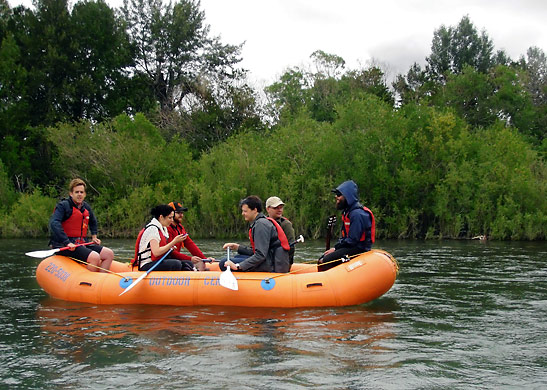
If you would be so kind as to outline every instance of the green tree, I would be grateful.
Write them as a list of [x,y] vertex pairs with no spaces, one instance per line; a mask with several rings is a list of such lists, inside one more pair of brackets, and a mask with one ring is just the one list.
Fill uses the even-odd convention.
[[522,67],[527,71],[525,82],[526,88],[531,97],[535,110],[534,116],[535,120],[534,131],[530,133],[534,134],[539,143],[545,142],[547,131],[547,58],[543,50],[536,47],[530,47],[527,52],[527,59],[521,58],[520,62]]
[[[184,182],[190,173],[186,171],[190,165],[191,155],[186,144],[176,140],[169,143],[165,141],[156,127],[140,113],[133,118],[121,115],[110,121],[95,125],[88,121],[83,121],[76,124],[61,124],[49,130],[48,139],[59,147],[58,169],[62,171],[64,177],[82,177],[97,195],[106,195],[113,200],[124,197],[136,188],[157,184],[169,178],[174,179],[176,183]],[[70,143],[65,141],[71,139]]]
[[537,47],[530,47],[527,52],[527,59],[521,58],[521,64],[528,72],[527,88],[532,97],[534,104],[538,106],[545,105],[547,104],[547,58],[543,50]]
[[204,151],[234,135],[247,130],[260,132],[265,130],[265,126],[262,122],[255,92],[246,85],[237,87],[229,83],[220,90],[216,89],[211,85],[200,95],[200,99],[186,114],[189,124],[183,127],[183,137],[199,152]]
[[219,37],[209,37],[209,27],[205,22],[204,12],[199,9],[200,3],[189,0],[181,0],[173,3],[163,4],[161,0],[125,0],[121,10],[127,23],[128,30],[134,49],[135,66],[134,72],[147,80],[150,90],[160,107],[161,111],[170,112],[181,106],[186,97],[196,91],[199,86],[199,78],[203,75],[212,74],[230,78],[233,74],[233,68],[240,60],[239,55],[241,46],[225,45],[220,42]]
[[124,69],[131,61],[128,41],[122,24],[103,0],[76,3],[71,13],[66,0],[38,0],[33,11],[22,6],[9,11],[2,8],[5,31],[0,49],[0,98],[2,105],[0,112],[1,150],[0,155],[19,191],[31,188],[33,184],[44,185],[58,177],[51,167],[51,160],[55,151],[45,139],[44,129],[59,122],[76,121],[85,118],[95,121],[123,112],[126,106],[125,88],[118,88],[129,84]]
[[128,82],[127,70],[132,63],[132,54],[130,50],[129,41],[123,21],[116,17],[113,10],[102,0],[77,2],[72,9],[71,20],[72,47],[74,51],[72,60],[73,74],[69,76],[72,96],[68,97],[71,103],[70,116],[71,120],[86,119],[97,121],[115,116],[127,110],[128,106],[126,97],[120,93]]
[[398,96],[398,102],[402,105],[413,103],[416,104],[427,99],[431,95],[431,91],[435,89],[436,83],[430,81],[425,70],[423,70],[419,64],[414,63],[405,75],[398,74],[392,84],[394,90]]
[[308,73],[298,67],[288,69],[280,78],[278,81],[266,87],[265,91],[269,100],[269,107],[270,111],[269,115],[279,122],[283,123],[294,117],[297,113],[305,108],[309,98],[312,81],[308,79]]
[[442,26],[435,31],[432,43],[430,56],[426,58],[427,64],[427,70],[429,77],[435,80],[443,81],[448,73],[460,74],[466,66],[470,66],[480,72],[486,73],[494,63],[493,60],[493,53],[494,47],[492,42],[484,30],[480,36],[468,16],[464,16],[456,27],[448,27]]
[[0,211],[9,210],[12,205],[16,199],[16,194],[11,181],[8,176],[6,171],[4,165],[0,159]]
[[384,72],[378,66],[372,66],[366,69],[352,70],[345,73],[341,79],[342,84],[347,84],[347,94],[351,96],[360,94],[361,93],[368,93],[376,96],[391,106],[395,105],[395,100],[393,94],[386,83]]
[[341,57],[337,55],[327,53],[321,50],[317,50],[310,55],[310,57],[313,61],[315,65],[316,69],[315,78],[331,78],[336,79],[340,77],[345,66],[345,60]]
[[280,80],[267,87],[265,90],[270,100],[269,106],[274,118],[278,120],[280,124],[288,123],[291,119],[297,117],[303,112],[309,112],[314,120],[332,122],[337,118],[336,105],[347,100],[363,94],[371,94],[376,96],[392,105],[394,104],[394,98],[385,81],[384,74],[380,68],[373,66],[366,69],[352,70],[342,73],[345,63],[341,57],[318,50],[310,56],[315,64],[317,72],[313,73],[297,68],[290,69],[281,76]]

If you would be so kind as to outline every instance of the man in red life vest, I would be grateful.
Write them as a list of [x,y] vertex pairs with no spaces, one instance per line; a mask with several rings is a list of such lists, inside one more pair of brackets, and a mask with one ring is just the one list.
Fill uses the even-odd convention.
[[[95,216],[91,208],[88,203],[84,201],[86,194],[86,183],[80,179],[74,179],[70,182],[69,189],[69,197],[60,201],[57,205],[49,221],[49,226],[51,234],[50,244],[53,248],[70,247],[70,249],[61,251],[57,254],[80,260],[88,263],[87,268],[91,271],[107,272],[110,268],[112,262],[114,258],[114,254],[112,250],[106,247],[101,246],[101,240],[97,238],[98,224]],[[80,244],[87,242],[88,228],[91,233],[91,240],[94,244],[83,246],[74,246]]]
[[371,211],[359,203],[358,187],[354,181],[350,180],[341,184],[335,189],[331,190],[335,194],[336,202],[336,208],[342,211],[342,219],[341,236],[334,248],[327,250],[318,262],[319,266],[318,271],[325,271],[343,262],[331,262],[335,260],[365,252],[370,251],[375,239],[375,222],[374,217]]
[[285,273],[290,270],[289,256],[288,255],[290,247],[283,230],[275,220],[266,217],[262,212],[262,200],[256,196],[249,196],[240,202],[241,211],[245,220],[250,223],[249,236],[251,243],[251,247],[247,247],[234,243],[224,243],[223,249],[229,248],[237,252],[240,255],[230,260],[222,259],[219,264],[221,270],[225,270],[228,266],[233,270],[263,272],[276,272]]
[[[269,217],[274,219],[280,225],[284,232],[286,236],[289,243],[294,243],[296,239],[295,235],[295,231],[293,227],[292,222],[283,216],[284,206],[284,202],[280,198],[276,196],[271,196],[266,201],[266,210]],[[295,247],[296,246],[292,245],[289,254],[289,261],[292,266],[294,259]]]
[[[183,270],[187,270],[195,268],[199,271],[204,271],[206,268],[203,259],[208,259],[188,235],[183,225],[182,226],[183,213],[189,209],[185,207],[184,208],[181,202],[174,202],[174,201],[167,204],[172,207],[174,211],[173,223],[167,228],[169,235],[168,242],[172,241],[177,235],[183,234],[187,236],[182,242],[176,245],[171,253],[170,257],[181,260],[183,264]],[[190,256],[180,252],[183,247],[187,249],[193,256]],[[209,259],[213,260],[215,259],[211,258]]]

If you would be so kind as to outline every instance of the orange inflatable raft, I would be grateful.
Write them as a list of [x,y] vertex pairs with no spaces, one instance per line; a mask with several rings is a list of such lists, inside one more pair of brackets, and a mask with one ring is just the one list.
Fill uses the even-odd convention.
[[217,264],[210,265],[211,270],[202,272],[178,272],[152,271],[139,283],[126,293],[120,296],[123,291],[144,272],[130,271],[130,264],[114,262],[111,268],[112,273],[91,272],[84,266],[64,256],[52,256],[43,260],[37,268],[36,275],[39,285],[52,297],[63,300],[101,304],[143,304],[189,306],[214,306],[281,307],[307,307],[356,305],[374,300],[388,291],[395,282],[398,270],[397,261],[388,253],[381,250],[373,250],[360,255],[325,272],[317,272],[317,266],[308,264],[293,264],[290,273],[284,274],[256,272],[234,272],[238,283],[238,291],[231,290],[220,285],[219,280],[221,273]]

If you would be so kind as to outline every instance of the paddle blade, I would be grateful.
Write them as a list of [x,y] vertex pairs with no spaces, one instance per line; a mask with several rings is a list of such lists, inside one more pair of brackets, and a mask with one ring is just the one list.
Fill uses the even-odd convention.
[[231,271],[230,267],[227,267],[226,271],[222,272],[219,279],[219,284],[224,287],[233,290],[238,290],[238,284],[237,280]]
[[32,257],[39,258],[43,258],[51,256],[60,250],[58,249],[52,249],[48,250],[34,251],[25,253],[25,255]]

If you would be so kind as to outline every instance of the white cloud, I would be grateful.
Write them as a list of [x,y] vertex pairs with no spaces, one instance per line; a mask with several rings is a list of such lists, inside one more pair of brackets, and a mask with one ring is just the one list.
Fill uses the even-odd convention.
[[[514,60],[525,54],[529,46],[537,46],[547,52],[547,0],[451,0],[386,0],[382,2],[361,0],[272,0],[268,1],[252,0],[201,0],[201,5],[213,35],[220,35],[224,43],[237,44],[244,42],[242,66],[252,71],[252,78],[273,82],[286,68],[309,64],[309,56],[317,49],[341,56],[350,68],[374,59],[383,63],[387,63],[394,72],[405,73],[413,62],[423,63],[429,52],[434,31],[442,25],[454,26],[467,14],[479,32],[485,30],[494,43],[496,50],[504,49]],[[122,0],[106,0],[112,7],[121,6]],[[10,0],[12,5],[24,2],[28,7],[32,0]]]

